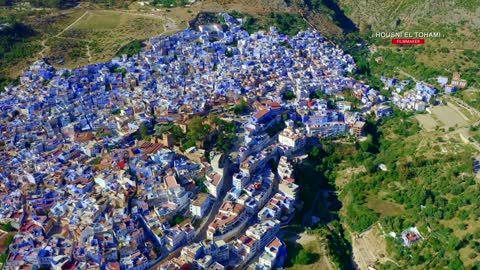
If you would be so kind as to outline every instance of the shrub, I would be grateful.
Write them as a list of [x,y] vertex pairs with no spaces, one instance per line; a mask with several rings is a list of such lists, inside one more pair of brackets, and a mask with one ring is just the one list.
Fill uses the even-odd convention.
[[311,264],[314,260],[315,254],[311,253],[304,249],[301,249],[297,255],[295,256],[294,261],[295,264],[306,265]]

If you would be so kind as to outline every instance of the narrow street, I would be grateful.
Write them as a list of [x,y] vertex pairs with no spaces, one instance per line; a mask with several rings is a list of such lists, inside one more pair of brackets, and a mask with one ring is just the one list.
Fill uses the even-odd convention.
[[[208,216],[204,217],[199,227],[196,231],[196,234],[192,242],[198,242],[203,241],[206,237],[206,233],[208,226],[213,220],[218,212],[228,191],[232,188],[232,177],[234,170],[235,165],[227,157],[223,166],[227,166],[225,177],[225,183],[224,188],[221,192],[220,197],[214,202],[208,215]],[[151,269],[156,269],[164,262],[178,256],[182,250],[183,246],[181,246],[176,249],[163,258],[161,261],[154,265]]]
[[197,229],[195,239],[194,237],[194,242],[203,241],[201,240],[206,239],[206,233],[208,226],[214,219],[220,208],[227,193],[232,187],[232,176],[234,172],[234,165],[227,156],[225,159],[224,166],[226,166],[226,174],[224,175],[224,179],[225,183],[220,195],[213,204],[209,213],[207,217],[204,217],[199,228]]

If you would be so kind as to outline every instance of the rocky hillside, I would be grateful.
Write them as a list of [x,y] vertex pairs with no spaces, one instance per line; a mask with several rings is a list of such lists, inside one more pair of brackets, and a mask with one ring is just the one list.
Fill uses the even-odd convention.
[[476,0],[444,0],[440,1],[436,0],[338,0],[339,5],[348,17],[352,19],[357,25],[361,26],[362,30],[366,28],[372,28],[372,30],[385,30],[406,29],[414,27],[423,27],[427,28],[433,25],[450,25],[465,26],[478,29],[480,28],[480,3]]
[[[460,72],[471,88],[476,90],[480,85],[480,51],[477,46],[480,42],[480,2],[476,0],[307,0],[284,0],[292,9],[303,14],[310,24],[345,47],[350,48],[361,39],[367,42],[372,53],[365,53],[363,49],[361,53],[352,52],[358,61],[363,61],[365,73],[375,75],[376,79],[383,75],[388,76],[404,77],[406,73],[416,78],[434,83],[437,75],[451,76],[452,72]],[[425,46],[391,46],[389,38],[376,38],[377,32],[409,32],[413,35],[417,32],[439,33],[439,37],[427,37]],[[414,65],[403,66],[399,64],[398,59],[407,58],[414,60]],[[371,59],[382,59],[381,63],[376,63]]]
[[[480,2],[477,0],[444,0],[440,1],[436,0],[285,0],[285,2],[295,10],[303,13],[308,16],[316,26],[323,27],[323,24],[334,24],[342,29],[344,33],[360,30],[360,32],[379,31],[411,30],[432,31],[444,30],[446,36],[456,34],[458,29],[464,29],[469,31],[467,36],[476,39],[480,38]],[[329,22],[319,19],[320,17],[331,21]]]

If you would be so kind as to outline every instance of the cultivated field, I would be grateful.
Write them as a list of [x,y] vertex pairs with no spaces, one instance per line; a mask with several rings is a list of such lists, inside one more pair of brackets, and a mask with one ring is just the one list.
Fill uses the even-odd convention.
[[431,108],[431,114],[419,114],[415,116],[415,117],[423,128],[428,131],[431,131],[438,127],[439,128],[445,128],[443,129],[466,127],[473,122],[477,120],[477,116],[457,104],[453,100],[449,100],[448,105],[435,106]]
[[386,250],[386,242],[382,235],[381,231],[376,224],[373,227],[357,236],[353,235],[352,238],[352,244],[353,254],[355,261],[358,265],[358,269],[367,269],[369,265],[375,265],[379,262],[385,262],[391,260],[385,257],[387,253]]
[[429,114],[420,114],[415,116],[416,118],[419,122],[423,129],[430,131],[434,130],[440,124]]
[[468,122],[468,118],[464,117],[461,113],[456,110],[451,106],[436,106],[431,109],[433,110],[432,111],[433,115],[437,118],[439,123],[441,123],[444,128],[456,127],[460,127],[466,125]]

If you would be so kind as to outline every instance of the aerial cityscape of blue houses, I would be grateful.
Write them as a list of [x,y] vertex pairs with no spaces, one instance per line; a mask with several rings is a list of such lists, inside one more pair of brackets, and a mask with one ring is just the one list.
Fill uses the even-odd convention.
[[[37,61],[20,78],[20,85],[6,87],[0,96],[0,224],[10,224],[18,231],[10,245],[5,269],[225,269],[229,267],[248,267],[252,269],[269,269],[282,266],[287,255],[285,243],[277,236],[281,226],[288,224],[301,204],[293,167],[312,139],[364,135],[365,114],[383,117],[393,114],[391,102],[401,109],[424,111],[437,89],[419,82],[412,91],[404,89],[405,84],[395,79],[383,78],[384,84],[394,93],[390,101],[368,85],[349,76],[356,68],[353,58],[312,28],[291,37],[280,33],[275,28],[250,34],[242,30],[240,21],[227,14],[220,14],[226,26],[209,25],[147,40],[147,47],[137,55],[117,57],[106,63],[93,64],[73,69],[55,69],[43,61]],[[236,141],[231,152],[207,151],[200,144],[183,150],[169,133],[149,140],[135,136],[144,125],[173,123],[186,132],[191,117],[207,115],[215,111],[223,120],[238,123]],[[227,108],[246,102],[251,111],[248,115],[237,115]],[[358,109],[342,96],[348,90],[359,103]],[[332,106],[327,97],[334,97],[338,100]],[[295,96],[291,99],[284,99],[287,92]],[[271,160],[278,164],[277,169],[270,166]],[[280,130],[270,134],[279,125]]]

